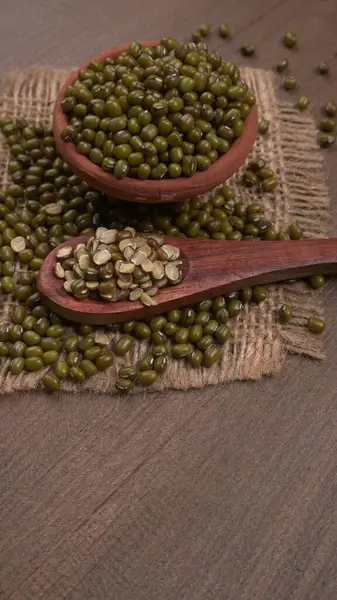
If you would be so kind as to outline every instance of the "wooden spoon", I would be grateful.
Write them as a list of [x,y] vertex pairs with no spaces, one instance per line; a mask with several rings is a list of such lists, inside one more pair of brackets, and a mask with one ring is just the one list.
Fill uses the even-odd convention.
[[39,273],[38,287],[44,301],[51,309],[65,318],[77,322],[101,325],[141,319],[165,312],[170,309],[189,305],[207,298],[237,290],[243,287],[318,274],[332,275],[337,273],[337,238],[313,240],[287,241],[244,241],[240,242],[203,240],[164,236],[165,242],[180,247],[184,279],[180,284],[161,289],[155,297],[158,304],[152,307],[145,307],[139,302],[124,301],[112,303],[92,300],[76,300],[63,289],[63,281],[54,276],[53,269],[58,249],[63,246],[74,246],[89,239],[89,236],[81,236],[66,242],[54,249],[45,259]]

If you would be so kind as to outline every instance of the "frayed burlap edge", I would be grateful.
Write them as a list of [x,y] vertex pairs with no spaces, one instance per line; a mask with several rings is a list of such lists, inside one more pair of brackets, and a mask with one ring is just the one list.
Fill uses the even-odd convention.
[[[329,220],[329,197],[325,179],[323,156],[316,145],[316,128],[312,115],[303,115],[288,104],[279,101],[277,94],[277,83],[274,74],[261,70],[243,69],[243,76],[257,95],[260,114],[270,120],[270,131],[268,136],[258,138],[251,156],[263,156],[277,172],[278,186],[275,193],[261,196],[239,184],[242,169],[229,181],[235,188],[237,199],[245,203],[259,201],[264,204],[265,214],[280,228],[284,228],[296,219],[306,232],[306,237],[326,237]],[[231,342],[224,351],[220,363],[210,369],[193,370],[183,362],[171,361],[167,370],[152,389],[156,392],[167,388],[180,389],[197,388],[212,384],[214,385],[238,379],[258,379],[265,375],[273,375],[280,371],[287,352],[299,353],[319,359],[325,358],[322,339],[310,335],[303,325],[309,315],[323,315],[322,295],[309,289],[304,283],[299,282],[295,284],[270,285],[268,300],[260,306],[246,308],[234,324]],[[3,94],[0,100],[0,113],[12,117],[22,116],[34,122],[41,121],[50,124],[56,95],[68,72],[60,69],[34,67],[23,71],[14,71],[6,75],[2,83]],[[0,368],[0,393],[37,389],[48,368],[36,374],[25,373],[15,376],[8,373],[8,361],[4,361]],[[97,393],[115,393],[114,383],[120,360],[114,366],[82,384],[80,388]],[[274,317],[279,305],[286,301],[293,306],[294,317],[290,325],[281,326]],[[0,174],[2,183],[7,183],[6,169],[8,160],[8,153],[2,139],[0,145]],[[123,364],[132,364],[147,351],[146,344],[137,343],[134,351],[123,360]],[[5,320],[9,317],[12,303],[2,297],[0,309]],[[65,391],[74,392],[79,391],[78,385],[66,380],[61,388]]]

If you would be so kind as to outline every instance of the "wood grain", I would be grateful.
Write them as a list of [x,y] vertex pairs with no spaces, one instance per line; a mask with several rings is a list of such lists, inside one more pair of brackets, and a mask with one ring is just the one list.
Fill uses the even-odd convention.
[[[327,327],[325,335],[327,359],[322,363],[291,356],[278,377],[182,392],[144,393],[127,400],[83,393],[53,397],[41,392],[0,399],[0,600],[337,600],[337,447],[336,388],[337,283],[333,279],[325,288]],[[233,32],[232,41],[220,40],[214,32],[209,43],[228,59],[244,63],[237,50],[242,43],[251,41],[257,44],[257,57],[244,64],[268,69],[287,56],[300,83],[300,93],[308,94],[320,119],[320,107],[328,100],[337,99],[336,0],[225,0],[196,0],[192,3],[179,0],[122,1],[57,0],[3,0],[0,24],[0,72],[37,64],[70,67],[80,64],[101,50],[128,40],[173,35],[183,40],[204,21],[217,25],[227,20]],[[337,235],[337,148],[325,153],[334,215],[332,230]],[[286,30],[295,31],[302,49],[292,54],[278,43]],[[314,65],[320,60],[329,60],[333,75],[325,80],[314,73]]]
[[45,303],[53,310],[65,318],[77,322],[101,325],[141,319],[160,314],[174,308],[186,306],[208,298],[238,290],[248,286],[267,283],[316,274],[333,275],[337,273],[337,238],[316,240],[284,241],[249,241],[233,242],[192,239],[164,236],[165,243],[174,245],[180,249],[182,263],[183,281],[178,285],[162,288],[155,297],[157,306],[145,307],[139,302],[124,301],[108,303],[91,299],[77,300],[64,290],[63,281],[57,278],[53,273],[57,253],[61,247],[76,246],[81,243],[86,243],[90,236],[79,236],[56,247],[45,259],[38,275],[38,287]]
[[[53,126],[56,144],[59,152],[71,167],[73,171],[93,187],[105,193],[109,196],[135,202],[148,203],[175,203],[206,192],[218,185],[225,182],[245,161],[255,142],[258,124],[257,107],[255,106],[246,120],[243,135],[231,146],[229,151],[204,171],[199,171],[189,178],[165,179],[158,181],[144,181],[128,177],[120,180],[111,174],[104,171],[78,152],[76,146],[71,142],[64,142],[61,138],[61,133],[68,123],[67,117],[64,113],[61,106],[66,88],[73,83],[77,77],[79,70],[87,68],[89,61],[86,62],[70,74],[60,92],[55,105]],[[129,43],[103,51],[93,58],[97,60],[104,60],[109,57],[114,58],[129,47]],[[154,46],[159,43],[156,41],[144,41],[143,45]]]

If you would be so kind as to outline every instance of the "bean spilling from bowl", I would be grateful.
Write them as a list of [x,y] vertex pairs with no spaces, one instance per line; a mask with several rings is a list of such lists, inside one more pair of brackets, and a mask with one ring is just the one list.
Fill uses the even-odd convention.
[[178,43],[174,38],[163,38],[157,46],[151,47],[134,42],[115,59],[109,58],[104,61],[92,60],[86,69],[79,70],[78,77],[66,90],[61,106],[70,121],[60,134],[64,142],[74,142],[79,153],[85,156],[95,164],[120,179],[127,177],[158,180],[165,178],[190,177],[196,172],[208,169],[218,158],[227,153],[233,143],[244,134],[245,121],[257,101],[241,77],[240,69],[233,63],[224,61],[217,52],[211,52],[204,42]]
[[95,236],[91,237],[86,244],[80,243],[76,247],[64,246],[57,251],[57,261],[54,267],[54,274],[59,278],[64,280],[64,290],[79,300],[90,298],[112,302],[124,300],[139,301],[146,306],[152,306],[158,304],[154,298],[160,288],[181,283],[182,277],[180,251],[176,246],[165,244],[161,234],[151,234],[147,238],[138,236],[133,228],[127,227],[121,231],[99,227],[96,231]]

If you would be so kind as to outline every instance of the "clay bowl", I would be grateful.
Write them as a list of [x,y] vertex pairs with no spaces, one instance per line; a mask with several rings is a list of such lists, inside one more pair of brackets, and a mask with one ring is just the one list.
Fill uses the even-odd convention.
[[[258,118],[256,105],[246,120],[244,134],[231,147],[229,151],[215,162],[205,171],[199,171],[191,177],[180,177],[176,179],[152,180],[143,181],[135,178],[125,178],[121,180],[103,170],[84,156],[78,153],[76,146],[70,142],[64,142],[61,138],[60,133],[68,123],[67,116],[63,113],[61,105],[66,88],[77,78],[79,70],[87,68],[90,61],[88,61],[69,75],[59,93],[55,106],[53,123],[55,140],[58,151],[74,172],[94,188],[99,190],[112,197],[134,202],[149,203],[172,203],[182,201],[194,196],[204,193],[224,182],[243,164],[254,144],[258,125]],[[109,57],[115,57],[128,48],[128,44],[106,50],[93,58],[97,60],[103,60]],[[142,45],[155,46],[160,42],[154,41],[145,41]]]

